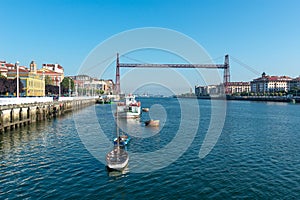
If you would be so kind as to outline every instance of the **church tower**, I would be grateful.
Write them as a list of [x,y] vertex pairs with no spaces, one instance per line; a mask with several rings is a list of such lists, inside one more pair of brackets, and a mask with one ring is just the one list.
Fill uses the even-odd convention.
[[30,64],[30,72],[35,73],[37,72],[37,67],[35,62],[33,60]]

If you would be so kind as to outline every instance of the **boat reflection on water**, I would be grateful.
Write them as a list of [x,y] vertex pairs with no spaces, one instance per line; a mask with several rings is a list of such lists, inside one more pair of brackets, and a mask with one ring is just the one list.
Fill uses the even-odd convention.
[[120,171],[121,170],[118,170],[112,169],[107,166],[106,165],[106,170],[109,177],[117,177],[115,178],[121,177],[125,177],[125,175],[129,173],[129,169],[128,164],[124,169]]

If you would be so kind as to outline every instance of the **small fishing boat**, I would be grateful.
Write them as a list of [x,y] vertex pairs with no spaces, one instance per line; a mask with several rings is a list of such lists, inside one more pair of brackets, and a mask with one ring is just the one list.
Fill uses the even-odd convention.
[[149,108],[142,108],[142,111],[145,112],[149,112]]
[[110,104],[111,103],[111,99],[107,97],[104,97],[100,96],[100,97],[96,99],[96,104]]
[[158,120],[147,120],[149,121],[145,121],[145,126],[158,127],[159,126],[159,122],[161,121]]
[[119,102],[117,105],[117,112],[119,117],[122,118],[132,119],[135,118],[139,118],[141,114],[141,102],[135,100],[135,96],[133,95],[129,95],[125,97],[125,102]]
[[[128,144],[131,139],[129,135],[125,134],[120,135],[118,138],[116,138],[114,139],[114,143],[116,146],[118,142],[119,142],[120,147],[121,146],[124,146]],[[120,140],[118,141],[116,140]]]

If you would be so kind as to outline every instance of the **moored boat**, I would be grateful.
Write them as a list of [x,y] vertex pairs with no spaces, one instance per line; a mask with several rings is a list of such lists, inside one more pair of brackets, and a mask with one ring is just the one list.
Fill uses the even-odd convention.
[[106,155],[106,159],[107,165],[108,168],[120,171],[122,170],[128,165],[129,157],[128,153],[123,149],[118,146],[116,146],[113,150]]
[[142,111],[145,112],[149,112],[149,108],[142,108]]
[[147,120],[149,121],[145,121],[145,126],[158,127],[159,126],[159,122],[161,121],[158,120]]
[[125,102],[119,102],[117,105],[117,109],[118,117],[123,118],[131,119],[134,118],[139,118],[141,114],[141,102],[135,100],[135,96],[133,95],[129,95],[125,97]]
[[114,139],[114,144],[117,145],[118,141],[120,146],[124,146],[128,144],[131,139],[129,135],[125,134],[123,134],[117,138]]
[[110,104],[111,103],[111,99],[107,97],[104,97],[100,96],[100,97],[96,99],[96,104]]

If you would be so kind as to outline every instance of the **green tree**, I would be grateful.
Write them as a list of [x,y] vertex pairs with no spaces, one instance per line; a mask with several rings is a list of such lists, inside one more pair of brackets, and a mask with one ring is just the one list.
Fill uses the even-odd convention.
[[[13,94],[17,92],[17,78],[13,79],[7,79],[6,84],[7,92],[11,94]],[[21,83],[21,79],[19,79],[19,91],[20,93],[24,92],[24,88],[23,90],[24,87],[22,81]]]
[[1,94],[6,94],[6,93],[8,90],[8,83],[6,82],[8,82],[6,77],[1,75],[0,76],[0,94],[3,95]]
[[71,78],[67,77],[66,76],[60,84],[61,86],[61,90],[63,94],[67,94],[69,91],[70,88],[73,93],[74,89],[74,82]]
[[296,96],[297,96],[299,92],[300,92],[299,87],[295,86],[291,88],[288,93],[291,94],[292,94]]
[[45,77],[45,86],[48,85],[53,85],[53,81],[51,77],[47,75]]

